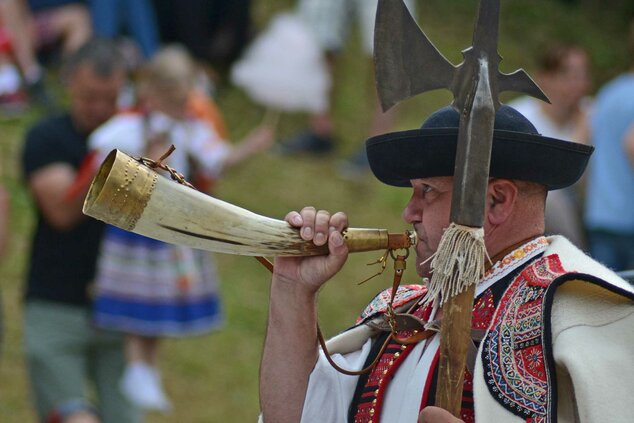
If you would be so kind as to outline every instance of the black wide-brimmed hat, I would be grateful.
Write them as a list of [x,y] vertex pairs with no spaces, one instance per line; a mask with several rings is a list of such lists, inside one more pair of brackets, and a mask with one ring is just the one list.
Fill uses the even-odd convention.
[[[594,147],[567,141],[541,136],[530,121],[512,107],[503,105],[496,113],[491,158],[490,173],[491,177],[529,181],[545,185],[550,190],[559,189],[572,185],[582,176]],[[454,170],[459,120],[459,114],[452,107],[445,107],[432,114],[419,129],[388,133],[370,138],[365,144],[371,170],[379,180],[389,185],[404,187],[409,187],[411,179],[441,176],[453,176]]]

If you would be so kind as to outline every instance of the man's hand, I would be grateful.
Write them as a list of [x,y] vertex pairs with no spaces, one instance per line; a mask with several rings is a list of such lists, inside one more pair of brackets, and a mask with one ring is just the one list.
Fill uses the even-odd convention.
[[299,212],[289,212],[284,219],[291,225],[300,229],[300,235],[302,239],[313,242],[319,246],[328,244],[329,250],[329,255],[310,257],[292,257],[276,258],[275,263],[274,279],[280,282],[298,284],[307,289],[307,292],[314,294],[328,280],[341,269],[347,258],[348,249],[343,239],[342,232],[348,225],[348,219],[344,213],[338,212],[331,216],[329,212],[322,210],[318,211],[313,207],[305,207]]
[[430,406],[423,409],[420,414],[418,421],[420,423],[464,423],[463,420],[457,418],[447,411],[438,407]]
[[319,246],[328,244],[329,254],[315,257],[279,257],[275,259],[274,272],[270,295],[269,317],[260,373],[260,398],[264,421],[280,423],[295,423],[300,421],[310,374],[318,359],[316,298],[318,289],[336,273],[340,270],[347,258],[348,250],[341,233],[348,225],[347,216],[341,212],[331,216],[328,211],[317,211],[312,207],[307,207],[298,212],[290,212],[285,219],[291,226],[299,229],[302,240],[313,242]]
[[81,195],[76,195],[68,200],[67,195],[77,178],[77,172],[70,165],[63,163],[54,163],[41,168],[31,174],[29,181],[29,186],[38,205],[38,207],[44,218],[52,227],[59,231],[65,231],[70,230],[87,217],[82,212],[82,210],[85,194],[88,190],[88,186],[85,186]]

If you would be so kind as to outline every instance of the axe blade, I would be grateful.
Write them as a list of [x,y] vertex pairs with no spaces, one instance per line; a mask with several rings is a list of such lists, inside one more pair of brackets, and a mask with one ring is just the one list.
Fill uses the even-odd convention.
[[495,70],[501,58],[497,52],[497,15],[499,11],[499,0],[482,1],[477,20],[479,24],[474,32],[474,46],[466,50],[465,61],[456,67],[442,55],[417,24],[402,0],[379,0],[376,18],[374,44],[374,59],[377,90],[383,111],[386,111],[401,101],[424,92],[444,88],[451,90],[455,98],[454,103],[459,104],[462,96],[466,95],[460,82],[468,85],[474,78],[465,63],[477,58],[483,51],[495,65],[491,72],[490,82],[492,86],[495,103],[498,107],[497,92],[511,91],[526,94],[549,103],[549,99],[540,88],[523,69],[507,74]]
[[533,79],[522,69],[519,69],[514,72],[509,74],[501,73],[498,74],[498,86],[499,92],[512,91],[529,95],[533,97],[544,101],[550,104],[550,100]]
[[376,18],[374,44],[374,58],[377,89],[382,108],[385,112],[400,101],[424,92],[442,88],[450,89],[456,67],[445,58],[431,42],[417,24],[402,0],[379,0]]

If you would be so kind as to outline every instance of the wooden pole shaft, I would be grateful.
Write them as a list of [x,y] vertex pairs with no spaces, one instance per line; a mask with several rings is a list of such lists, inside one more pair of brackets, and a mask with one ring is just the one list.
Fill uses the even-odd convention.
[[466,319],[465,316],[471,317],[474,299],[475,283],[461,293],[451,298],[444,304],[441,327],[440,356],[436,397],[436,405],[450,411],[455,417],[460,417],[461,401],[455,401],[462,398],[464,374],[466,366],[467,348],[470,341],[471,319]]

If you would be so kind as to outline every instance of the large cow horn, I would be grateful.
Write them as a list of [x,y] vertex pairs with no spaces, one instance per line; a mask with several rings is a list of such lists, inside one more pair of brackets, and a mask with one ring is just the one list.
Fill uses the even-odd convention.
[[[83,210],[85,214],[126,230],[170,243],[183,245],[215,252],[256,256],[304,256],[327,254],[327,246],[315,246],[312,242],[301,239],[297,229],[291,227],[287,222],[262,216],[194,190],[160,175],[140,161],[118,150],[113,150],[106,158],[93,181],[85,201]],[[412,233],[390,234],[385,229],[371,229],[349,228],[344,232],[344,237],[351,252],[406,248],[414,244],[416,239]]]

